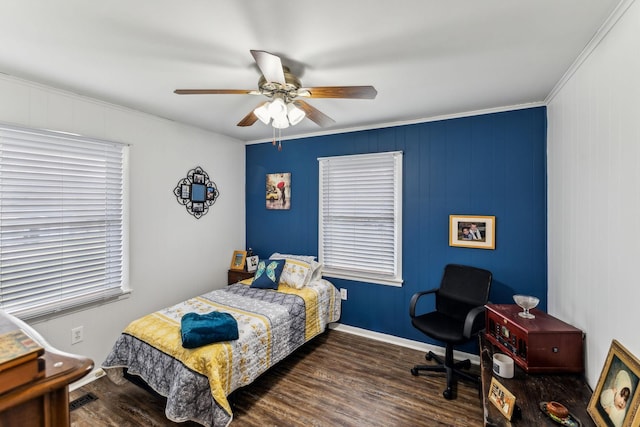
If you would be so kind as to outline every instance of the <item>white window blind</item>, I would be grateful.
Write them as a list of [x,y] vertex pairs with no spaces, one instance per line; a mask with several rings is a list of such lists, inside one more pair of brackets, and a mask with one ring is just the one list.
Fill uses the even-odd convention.
[[361,281],[401,286],[402,278],[402,152],[380,153],[319,158],[319,258],[323,265],[323,275]]
[[127,286],[124,272],[125,242],[123,212],[126,145],[58,133],[17,128],[0,125],[0,307],[22,318],[26,318],[59,311],[115,296],[123,292]]

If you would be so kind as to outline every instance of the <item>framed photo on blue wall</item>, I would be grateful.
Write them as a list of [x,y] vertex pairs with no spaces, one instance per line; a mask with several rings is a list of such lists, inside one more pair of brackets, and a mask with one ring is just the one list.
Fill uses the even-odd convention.
[[488,249],[495,249],[495,216],[463,215],[450,215],[449,246],[473,248]]

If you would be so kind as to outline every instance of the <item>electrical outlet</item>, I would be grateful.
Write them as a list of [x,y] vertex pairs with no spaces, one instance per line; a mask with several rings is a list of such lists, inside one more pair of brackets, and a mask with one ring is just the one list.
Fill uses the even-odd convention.
[[83,341],[83,326],[77,326],[79,327],[72,328],[71,331],[71,345],[76,344],[82,341]]
[[340,288],[341,301],[342,300],[347,300],[347,289],[344,288]]

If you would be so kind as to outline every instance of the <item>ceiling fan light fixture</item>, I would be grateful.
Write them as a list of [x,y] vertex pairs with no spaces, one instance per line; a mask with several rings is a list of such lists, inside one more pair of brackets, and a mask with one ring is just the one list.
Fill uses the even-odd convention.
[[260,106],[255,109],[254,108],[254,113],[259,120],[268,125],[271,119],[271,116],[269,112],[269,103],[265,103]]
[[273,128],[282,129],[288,128],[290,124],[288,119],[287,118],[285,114],[284,116],[274,117],[272,123]]
[[304,111],[292,103],[287,104],[287,116],[290,123],[293,126],[299,123],[303,120],[306,115]]
[[282,116],[286,117],[287,108],[282,95],[276,95],[269,105],[268,109],[270,114],[274,119],[277,117],[282,117]]

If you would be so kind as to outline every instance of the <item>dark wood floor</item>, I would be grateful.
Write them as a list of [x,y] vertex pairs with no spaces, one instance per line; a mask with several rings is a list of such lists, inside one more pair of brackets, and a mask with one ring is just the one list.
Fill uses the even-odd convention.
[[[443,374],[422,374],[418,377],[411,376],[410,369],[413,365],[426,363],[422,352],[333,330],[314,339],[265,373],[252,384],[233,393],[230,398],[235,415],[230,426],[369,426],[373,427],[406,426],[481,426],[483,417],[481,399],[476,385],[460,381],[457,388],[457,399],[448,401],[443,398],[444,380]],[[71,412],[71,425],[77,427],[114,426],[198,426],[194,423],[173,423],[164,418],[164,400],[135,385],[116,386],[105,376],[71,393],[71,401],[90,391],[99,398]]]

